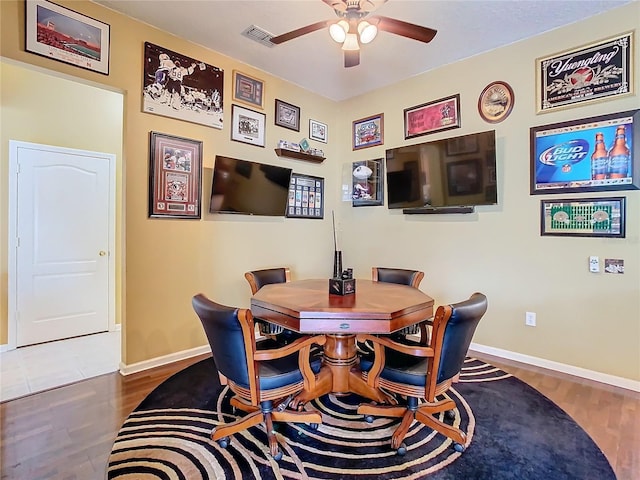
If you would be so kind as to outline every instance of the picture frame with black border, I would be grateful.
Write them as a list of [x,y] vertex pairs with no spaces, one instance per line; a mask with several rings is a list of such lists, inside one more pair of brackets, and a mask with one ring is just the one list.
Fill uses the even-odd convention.
[[[110,25],[46,0],[25,0],[25,51],[105,75],[109,75],[110,51]],[[77,32],[83,32],[92,36],[90,41],[86,37],[80,38]]]
[[232,106],[231,140],[249,144],[265,148],[265,128],[266,116],[264,113],[253,110],[234,104]]
[[[530,195],[544,194],[634,190],[640,190],[640,109],[530,127]],[[616,155],[616,163],[610,162],[609,153],[619,135],[626,155]],[[592,158],[598,135],[602,135],[606,154],[605,158]]]
[[144,45],[142,100],[142,111],[148,113],[203,125],[222,130],[224,117],[223,104],[224,71],[202,61],[146,41]]
[[384,144],[384,113],[380,113],[378,114],[359,119],[352,122],[352,149],[355,150],[377,146]]
[[626,232],[626,197],[604,197],[597,198],[542,199],[540,203],[540,231],[542,236],[601,237],[608,238],[625,238]]
[[149,209],[148,218],[166,218],[201,219],[202,161],[202,141],[151,131],[150,136]]
[[264,107],[264,81],[233,69],[233,100],[239,102],[246,103],[253,107],[263,109]]
[[315,120],[311,119],[309,121],[309,139],[317,141],[324,143],[328,143],[328,126],[325,124]]
[[536,59],[536,113],[540,114],[581,105],[634,94],[634,88],[634,31],[629,31],[617,35]]
[[453,95],[412,107],[404,109],[404,138],[408,139],[420,136],[461,127],[460,106],[460,94]]
[[291,104],[276,98],[275,103],[275,125],[296,131],[300,131],[300,107]]
[[286,214],[286,218],[324,219],[324,178],[320,177],[296,173],[291,174]]

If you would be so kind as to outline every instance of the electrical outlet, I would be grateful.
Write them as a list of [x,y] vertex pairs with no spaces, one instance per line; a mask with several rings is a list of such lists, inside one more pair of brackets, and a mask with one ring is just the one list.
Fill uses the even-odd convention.
[[598,273],[600,270],[600,266],[599,257],[597,256],[590,256],[589,259],[589,268],[590,272],[594,273]]
[[525,325],[535,327],[536,325],[536,313],[532,312],[526,312],[525,315]]

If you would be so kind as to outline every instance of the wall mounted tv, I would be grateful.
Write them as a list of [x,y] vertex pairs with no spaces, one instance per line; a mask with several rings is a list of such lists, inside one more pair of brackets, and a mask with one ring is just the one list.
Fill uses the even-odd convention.
[[213,213],[230,213],[269,216],[284,216],[286,211],[290,178],[292,169],[217,155],[215,159],[212,183],[211,201],[209,211]]
[[470,213],[475,205],[497,205],[495,131],[487,131],[428,142],[394,148],[386,150],[386,167],[388,202],[388,209],[405,209],[405,213],[438,213],[438,209],[444,212]]

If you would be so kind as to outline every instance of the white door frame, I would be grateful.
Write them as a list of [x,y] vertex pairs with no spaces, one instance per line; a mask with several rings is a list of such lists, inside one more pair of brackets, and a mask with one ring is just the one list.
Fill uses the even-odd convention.
[[9,171],[8,222],[8,244],[9,248],[8,257],[8,339],[7,350],[17,349],[17,281],[17,226],[18,148],[22,147],[44,149],[51,151],[104,158],[109,161],[109,179],[110,183],[109,200],[108,268],[109,276],[108,297],[109,301],[108,316],[109,331],[116,331],[115,314],[115,247],[116,243],[115,230],[116,222],[115,218],[116,202],[116,158],[115,154],[82,150],[20,141],[9,140]]

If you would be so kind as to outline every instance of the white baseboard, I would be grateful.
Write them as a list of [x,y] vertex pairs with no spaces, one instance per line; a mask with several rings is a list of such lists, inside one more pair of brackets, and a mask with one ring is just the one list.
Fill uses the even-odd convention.
[[618,387],[638,392],[640,392],[640,381],[638,381],[594,371],[578,367],[510,351],[482,345],[471,342],[470,351],[474,351],[539,367],[583,378]]
[[187,359],[212,352],[209,345],[203,345],[203,346],[159,357],[128,365],[121,362],[119,368],[120,373],[125,376],[172,363],[178,361]]

